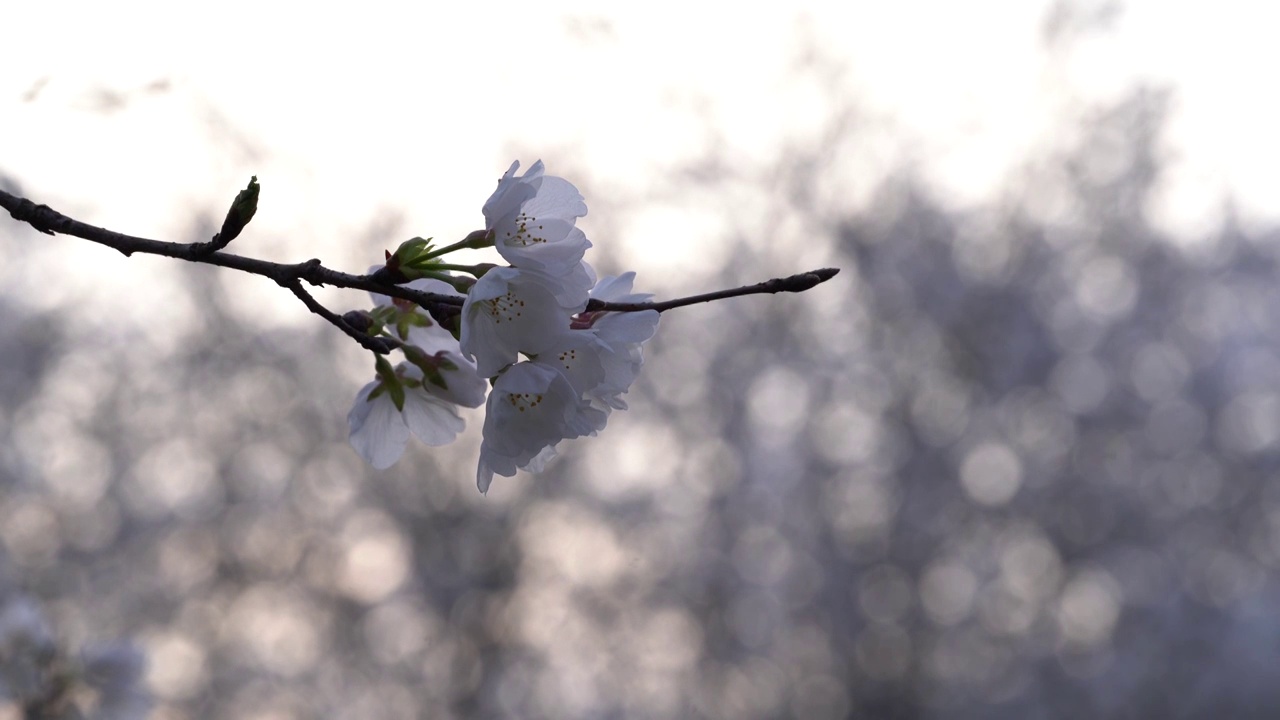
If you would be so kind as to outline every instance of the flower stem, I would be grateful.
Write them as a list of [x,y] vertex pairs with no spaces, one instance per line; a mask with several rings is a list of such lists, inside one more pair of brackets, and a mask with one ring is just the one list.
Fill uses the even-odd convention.
[[463,239],[453,244],[432,250],[423,257],[425,259],[440,257],[454,251],[462,249],[480,249],[493,246],[494,244],[487,230],[477,230],[470,233]]
[[433,264],[431,268],[446,271],[463,272],[478,277],[488,268],[478,265],[462,265],[441,263],[439,264]]

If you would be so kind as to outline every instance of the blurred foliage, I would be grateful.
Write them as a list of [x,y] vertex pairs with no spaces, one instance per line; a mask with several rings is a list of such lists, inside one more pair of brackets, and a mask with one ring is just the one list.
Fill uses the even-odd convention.
[[[342,419],[358,384],[343,382],[346,338],[319,321],[298,331],[255,337],[227,310],[211,268],[182,268],[198,319],[171,348],[138,336],[67,337],[58,316],[33,316],[0,295],[0,533],[4,581],[39,597],[71,641],[132,635],[148,650],[158,718],[411,717],[1144,717],[1245,716],[1280,706],[1276,570],[1280,563],[1280,355],[1275,232],[1249,236],[1229,224],[1202,245],[1181,250],[1144,221],[1144,203],[1157,179],[1165,93],[1144,89],[1084,119],[1075,143],[1056,156],[1032,158],[1001,204],[957,214],[933,197],[908,169],[882,185],[865,213],[812,190],[826,171],[825,144],[787,152],[767,174],[777,179],[779,212],[807,218],[834,240],[819,253],[844,271],[835,281],[799,297],[746,298],[669,313],[650,349],[645,373],[603,438],[568,444],[561,462],[504,498],[481,499],[471,486],[475,439],[435,453],[419,448],[388,473],[370,473],[345,444]],[[775,276],[779,259],[813,250],[741,237],[709,288]],[[734,173],[725,161],[691,171],[679,193]],[[30,239],[11,223],[5,226],[6,255]]]

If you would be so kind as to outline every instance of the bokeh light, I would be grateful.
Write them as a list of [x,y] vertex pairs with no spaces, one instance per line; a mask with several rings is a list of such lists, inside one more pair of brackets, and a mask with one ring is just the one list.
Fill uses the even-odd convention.
[[[206,239],[222,210],[217,199],[255,173],[264,180],[261,214],[233,250],[276,260],[315,257],[357,271],[412,234],[462,237],[510,157],[539,158],[585,192],[593,260],[602,274],[637,269],[637,288],[665,297],[745,284],[825,265],[842,268],[836,279],[805,294],[743,298],[666,313],[640,378],[602,436],[569,442],[545,474],[500,480],[485,497],[473,490],[480,414],[455,446],[412,450],[388,472],[366,469],[345,442],[345,411],[370,369],[368,355],[261,278],[111,252],[0,220],[0,605],[21,593],[37,599],[68,645],[131,637],[145,650],[155,718],[670,717],[1243,717],[1279,708],[1280,597],[1280,267],[1273,190],[1275,108],[1263,97],[1253,45],[1269,47],[1267,11],[1228,2],[1214,17],[1243,35],[1221,38],[1191,9],[1150,2],[920,3],[853,3],[740,13],[731,33],[718,11],[567,8],[434,11],[391,7],[303,18],[220,6],[205,35],[257,41],[254,61],[164,35],[163,64],[132,45],[86,69],[95,38],[76,31],[82,54],[46,62],[28,40],[0,51],[31,54],[0,82],[0,186],[104,227],[174,240]],[[362,294],[321,291],[321,300],[342,311],[366,305]]]

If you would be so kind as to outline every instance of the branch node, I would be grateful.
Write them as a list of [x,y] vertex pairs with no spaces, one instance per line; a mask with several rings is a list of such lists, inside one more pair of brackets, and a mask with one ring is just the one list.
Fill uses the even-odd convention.
[[194,257],[203,257],[223,249],[238,236],[256,213],[260,187],[254,175],[246,188],[238,193],[227,213],[220,230],[209,242],[192,244],[191,252]]
[[17,202],[14,207],[10,208],[10,214],[15,220],[29,224],[39,232],[49,235],[55,235],[62,216],[47,205],[35,203],[24,198],[16,198]]

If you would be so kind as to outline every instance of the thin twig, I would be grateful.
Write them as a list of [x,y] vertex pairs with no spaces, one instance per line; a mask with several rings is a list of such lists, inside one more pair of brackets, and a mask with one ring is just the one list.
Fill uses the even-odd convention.
[[355,328],[344,319],[326,308],[313,297],[301,284],[299,280],[293,279],[280,284],[287,288],[298,298],[314,313],[322,317],[351,337],[364,348],[378,354],[388,354],[395,346],[384,338],[372,336]]
[[656,310],[660,313],[672,309],[700,303],[753,294],[763,294],[785,292],[804,292],[833,277],[840,271],[835,268],[824,268],[783,278],[775,278],[758,284],[658,302],[621,303],[592,300],[587,303],[586,312],[602,311],[629,312]]

